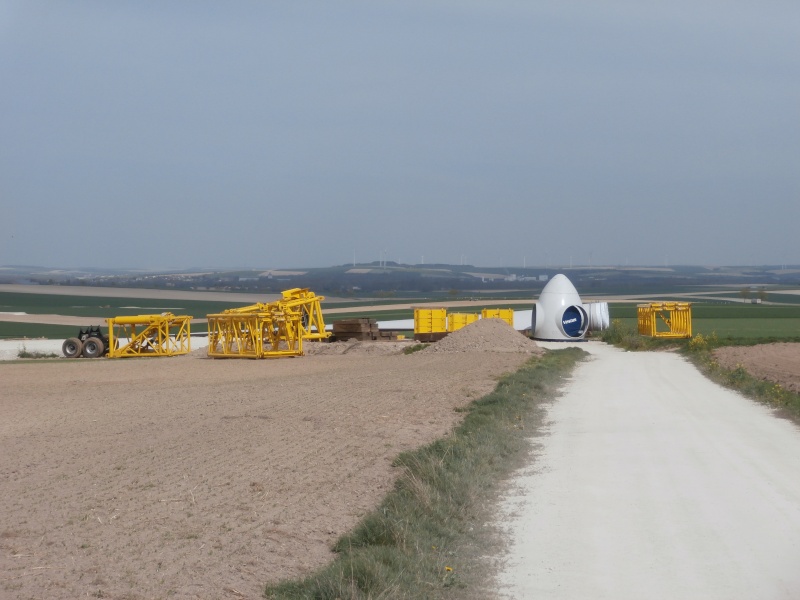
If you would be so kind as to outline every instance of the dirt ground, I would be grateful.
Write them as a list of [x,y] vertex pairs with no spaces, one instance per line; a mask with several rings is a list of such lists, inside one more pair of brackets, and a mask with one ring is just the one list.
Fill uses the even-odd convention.
[[800,344],[794,343],[775,343],[746,347],[723,347],[714,351],[714,356],[721,366],[732,369],[741,366],[750,374],[761,379],[773,381],[794,392],[800,393]]
[[499,375],[515,370],[540,348],[500,321],[488,318],[451,335],[440,348],[404,355],[396,343],[342,343],[314,345],[308,357],[272,360],[208,359],[204,350],[176,358],[69,360],[1,364],[0,427],[0,599],[55,599],[88,597],[126,599],[165,598],[261,598],[265,583],[304,575],[332,560],[330,545],[379,502],[398,476],[391,464],[395,456],[447,434],[460,416],[453,410],[492,390]]

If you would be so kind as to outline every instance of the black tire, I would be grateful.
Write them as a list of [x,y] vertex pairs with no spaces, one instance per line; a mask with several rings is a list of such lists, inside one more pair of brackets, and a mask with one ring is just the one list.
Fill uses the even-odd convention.
[[83,345],[79,338],[68,338],[62,345],[62,351],[65,357],[70,358],[76,358],[80,356],[83,350]]
[[95,337],[90,337],[83,342],[83,356],[86,358],[96,358],[101,356],[104,354],[105,348],[104,342],[100,339]]

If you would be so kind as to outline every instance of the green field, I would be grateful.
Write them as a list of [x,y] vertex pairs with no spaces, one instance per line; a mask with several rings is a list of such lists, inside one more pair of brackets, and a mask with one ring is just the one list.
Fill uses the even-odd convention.
[[16,338],[27,338],[31,339],[36,338],[64,339],[75,336],[77,332],[77,328],[73,326],[65,326],[41,324],[36,324],[5,322],[0,321],[0,339]]
[[[12,293],[0,292],[0,312],[23,312],[31,314],[54,314],[86,317],[92,316],[104,319],[108,317],[168,312],[203,318],[208,314],[217,313],[229,308],[242,306],[246,303],[196,300],[152,300],[137,298],[118,298],[99,295],[90,297],[80,296]],[[800,296],[775,294],[777,300],[787,303],[778,305],[760,305],[720,302],[693,302],[693,332],[707,334],[714,332],[721,338],[768,338],[800,338]],[[328,323],[341,319],[367,316],[381,320],[397,320],[413,318],[413,311],[409,309],[371,311],[370,306],[419,302],[432,302],[430,298],[377,298],[369,300],[356,300],[341,302],[323,302],[323,308],[352,308],[345,313],[326,313],[325,318]],[[75,327],[65,326],[0,322],[0,338],[31,338],[44,337],[60,339],[74,335]],[[636,303],[611,303],[610,317],[636,328]],[[510,300],[504,307],[524,310],[532,308],[532,301]],[[480,313],[481,305],[453,309],[448,312]]]
[[111,317],[168,312],[198,316],[219,312],[227,308],[243,306],[247,303],[192,300],[125,298],[99,296],[80,296],[18,293],[0,292],[0,312],[25,312],[31,314],[55,314],[77,316],[96,316],[104,318]]
[[[715,333],[720,338],[800,338],[800,305],[783,306],[703,303],[692,303],[692,330],[694,334],[701,333],[705,335]],[[637,310],[635,304],[616,304],[610,304],[609,311],[612,319],[617,319],[635,329],[637,325]]]
[[[192,300],[125,298],[98,296],[82,296],[14,293],[0,292],[0,312],[22,312],[30,314],[53,314],[83,317],[98,317],[98,325],[104,326],[106,317],[124,316],[170,312],[177,315],[189,315],[202,319],[208,314],[218,313],[228,308],[243,306],[247,303]],[[18,323],[0,321],[0,338],[47,338],[62,339],[76,334],[76,327],[72,326]]]

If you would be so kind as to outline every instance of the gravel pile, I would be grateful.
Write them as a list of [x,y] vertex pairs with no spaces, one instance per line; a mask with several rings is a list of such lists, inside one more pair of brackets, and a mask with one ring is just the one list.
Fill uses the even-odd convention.
[[490,319],[480,319],[469,325],[450,334],[443,339],[430,346],[422,351],[427,353],[442,352],[452,353],[463,352],[502,352],[540,354],[544,351],[534,342],[500,319],[492,318]]

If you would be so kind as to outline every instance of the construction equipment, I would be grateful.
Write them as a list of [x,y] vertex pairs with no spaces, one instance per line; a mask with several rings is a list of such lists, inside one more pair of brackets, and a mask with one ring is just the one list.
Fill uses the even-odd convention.
[[445,308],[414,308],[414,340],[422,342],[434,342],[444,338],[447,334],[447,314]]
[[671,302],[655,302],[657,303],[641,304],[637,305],[638,330],[641,335],[653,337],[668,338],[692,338],[691,303]]
[[109,358],[115,358],[139,356],[172,356],[186,354],[191,351],[190,328],[191,316],[185,315],[177,316],[169,312],[160,314],[116,317],[107,319],[109,333],[108,337],[109,345],[108,354]]
[[208,357],[268,358],[303,355],[303,340],[326,340],[331,334],[326,331],[320,304],[324,297],[316,295],[306,288],[294,288],[283,292],[280,300],[268,304],[260,303],[226,310],[221,313],[207,315],[209,336]]
[[480,315],[469,313],[447,313],[446,308],[414,308],[414,339],[423,342],[433,342],[443,339],[447,334],[458,330],[482,318],[496,318],[504,321],[513,327],[514,323],[514,309],[492,309],[484,308]]
[[276,303],[279,310],[288,311],[299,311],[301,328],[300,333],[302,338],[308,340],[326,340],[331,334],[326,329],[320,304],[324,297],[316,295],[307,288],[294,288],[282,292],[282,299]]
[[62,353],[68,358],[78,358],[82,356],[86,358],[95,358],[107,354],[109,346],[109,338],[103,334],[99,326],[92,326],[85,329],[80,329],[77,337],[68,338],[62,345]]
[[107,319],[108,335],[104,335],[98,325],[80,330],[77,337],[66,339],[62,346],[62,353],[69,358],[94,358],[105,356],[112,358],[140,356],[171,356],[185,354],[190,351],[190,326],[191,316],[176,316],[171,313],[114,317]]

